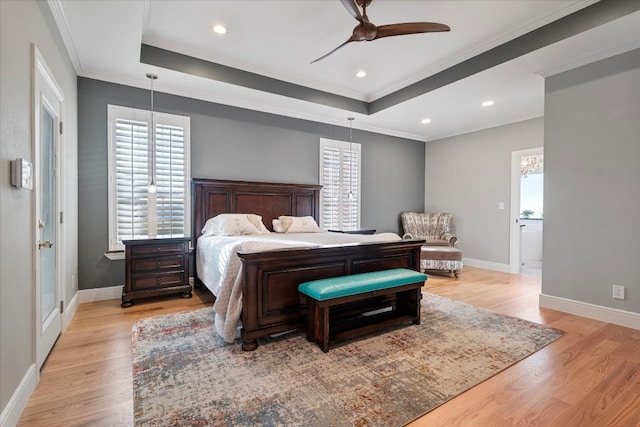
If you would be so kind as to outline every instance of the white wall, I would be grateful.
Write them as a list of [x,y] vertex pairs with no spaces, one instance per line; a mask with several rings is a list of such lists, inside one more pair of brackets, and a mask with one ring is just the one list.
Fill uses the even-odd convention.
[[33,249],[35,241],[33,211],[35,191],[14,188],[10,186],[8,167],[10,160],[20,157],[33,161],[31,120],[33,99],[31,87],[32,77],[32,44],[36,44],[65,95],[65,132],[62,149],[64,168],[62,178],[65,198],[62,208],[66,216],[63,239],[66,249],[63,258],[63,296],[67,305],[75,294],[72,284],[72,277],[77,272],[77,97],[76,76],[46,2],[25,0],[1,0],[0,8],[0,234],[0,424],[12,425],[20,413],[34,380],[35,349],[34,300],[35,293]]
[[[543,146],[543,118],[538,118],[426,143],[425,198],[425,211],[445,211],[453,213],[455,230],[459,240],[456,246],[461,249],[468,264],[504,271],[508,271],[509,257],[509,225],[511,155],[512,151],[539,147]],[[504,203],[504,209],[498,209],[498,203]]]
[[[623,54],[550,77],[545,81],[545,163],[544,262],[542,289],[544,295],[640,314],[640,230],[637,223],[640,203],[640,49]],[[612,300],[612,284],[627,286],[627,300]]]

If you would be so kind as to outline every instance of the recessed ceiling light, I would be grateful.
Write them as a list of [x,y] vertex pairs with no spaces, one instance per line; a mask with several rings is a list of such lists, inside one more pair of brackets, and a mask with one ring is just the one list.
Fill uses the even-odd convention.
[[215,33],[220,34],[224,34],[228,31],[227,30],[225,26],[217,24],[219,25],[214,25],[212,28]]
[[363,70],[356,72],[356,76],[359,78],[363,78],[368,74]]
[[488,107],[494,105],[494,101],[490,100],[486,100],[488,101],[484,101],[481,105],[484,107]]
[[431,123],[431,119],[427,118],[423,119],[421,121],[422,124],[427,124]]

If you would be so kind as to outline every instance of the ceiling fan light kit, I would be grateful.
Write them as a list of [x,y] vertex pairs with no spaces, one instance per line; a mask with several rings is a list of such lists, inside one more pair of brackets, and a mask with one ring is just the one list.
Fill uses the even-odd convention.
[[[444,24],[431,22],[417,22],[393,24],[377,26],[370,22],[367,13],[367,8],[373,0],[340,0],[349,13],[359,22],[354,28],[351,37],[346,41],[326,54],[311,62],[315,63],[329,56],[350,42],[359,41],[371,41],[386,37],[402,35],[427,33],[434,32],[443,32],[450,31],[450,27]],[[361,13],[359,8],[363,8]]]

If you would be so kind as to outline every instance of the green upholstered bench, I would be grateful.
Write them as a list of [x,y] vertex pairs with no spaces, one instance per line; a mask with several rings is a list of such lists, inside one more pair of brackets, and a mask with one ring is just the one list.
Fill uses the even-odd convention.
[[425,274],[412,270],[400,268],[328,278],[306,282],[299,285],[298,289],[307,299],[307,340],[316,342],[324,352],[328,351],[330,343],[349,339],[376,331],[380,329],[408,322],[420,325],[420,309],[421,289],[427,277]]

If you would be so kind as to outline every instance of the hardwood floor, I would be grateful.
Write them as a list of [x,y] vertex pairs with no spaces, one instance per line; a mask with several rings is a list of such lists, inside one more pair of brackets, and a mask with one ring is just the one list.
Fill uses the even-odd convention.
[[[453,399],[414,422],[410,426],[640,426],[640,331],[613,325],[538,307],[540,279],[465,267],[460,279],[431,275],[424,286],[425,291],[558,328],[568,332],[565,336],[524,360]],[[141,318],[200,308],[212,305],[212,297],[205,292],[196,290],[192,299],[169,297],[141,302],[128,309],[121,309],[119,299],[81,304],[67,331],[60,337],[41,372],[41,380],[30,399],[18,425],[27,426],[127,426],[133,424],[132,403],[132,383],[130,335],[132,322]]]

